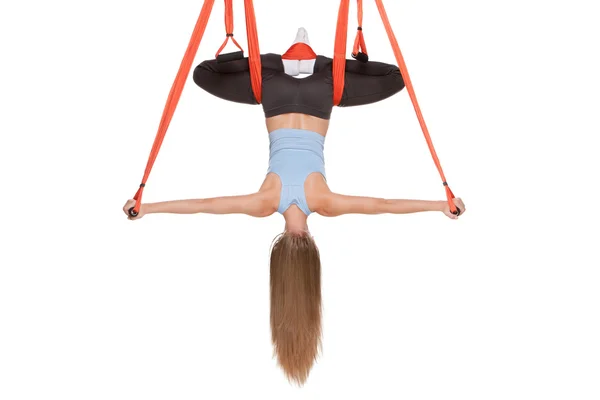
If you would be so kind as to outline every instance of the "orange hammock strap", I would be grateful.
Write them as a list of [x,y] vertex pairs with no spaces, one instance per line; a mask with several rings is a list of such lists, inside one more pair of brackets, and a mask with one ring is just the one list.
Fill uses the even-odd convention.
[[391,44],[407,90],[411,100],[424,135],[433,159],[441,177],[446,193],[451,212],[455,213],[457,210],[452,200],[454,196],[448,185],[438,157],[435,150],[428,130],[419,106],[413,86],[409,76],[407,68],[396,38],[389,21],[382,0],[375,0],[381,17]]
[[232,4],[232,0],[225,0],[225,20],[226,38],[217,52],[214,58],[217,58],[225,47],[230,38],[233,43],[237,46],[239,50],[243,52],[242,48],[232,35],[234,35],[233,8]]
[[[141,184],[134,197],[136,204],[130,212],[135,215],[139,213],[143,192],[149,175],[151,171],[173,116],[189,74],[198,49],[203,37],[215,0],[205,0],[178,72],[170,91],[150,154]],[[260,54],[255,16],[252,0],[245,0],[245,7],[249,52],[249,59],[252,88],[258,103],[261,103],[261,92],[262,82]],[[232,0],[225,0],[225,21],[227,37],[225,42],[219,52],[220,52],[230,37],[241,51],[241,46],[233,39],[233,21]]]
[[340,105],[339,104],[343,95],[345,76],[346,52],[349,8],[349,0],[341,0],[338,15],[334,51],[333,65],[332,69],[333,79],[333,102],[334,106]]
[[252,0],[244,0],[245,8],[246,25],[248,45],[249,54],[248,56],[251,79],[252,90],[258,103],[261,103],[262,99],[262,71],[261,58],[259,46],[256,22],[255,14]]
[[361,52],[368,56],[368,52],[367,50],[363,32],[363,0],[357,0],[357,14],[358,24],[357,33],[355,39],[352,54],[354,58]]
[[305,43],[298,42],[294,44],[282,55],[282,59],[287,60],[313,60],[317,58],[317,55],[310,46]]
[[144,188],[161,146],[165,135],[171,121],[179,100],[196,54],[205,31],[214,4],[214,0],[205,0],[181,64],[169,94],[162,116],[154,143],[151,150],[142,181],[138,190],[134,196],[136,203],[133,209],[135,214],[139,213]]

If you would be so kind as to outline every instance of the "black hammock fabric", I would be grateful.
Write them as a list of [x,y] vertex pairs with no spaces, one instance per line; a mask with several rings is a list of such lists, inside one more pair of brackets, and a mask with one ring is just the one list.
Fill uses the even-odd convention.
[[[325,119],[330,119],[333,106],[333,94],[332,59],[322,56],[317,56],[315,63],[313,74],[305,78],[296,78],[286,74],[281,55],[273,54],[261,55],[262,71],[262,104],[266,118],[288,113],[302,113]],[[339,106],[345,107],[371,104],[393,96],[406,86],[397,66],[373,61],[363,62],[355,60],[347,60],[343,95]],[[221,62],[216,60],[208,60],[203,62],[194,69],[193,78],[197,85],[212,95],[230,101],[248,104],[258,104],[252,90],[248,58],[241,58],[236,60]]]

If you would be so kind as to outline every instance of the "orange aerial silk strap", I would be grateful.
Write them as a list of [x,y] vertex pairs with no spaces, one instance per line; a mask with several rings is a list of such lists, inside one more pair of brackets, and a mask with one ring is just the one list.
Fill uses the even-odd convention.
[[358,24],[357,32],[353,48],[352,56],[356,58],[358,57],[359,53],[363,53],[366,56],[368,56],[368,53],[363,33],[363,26],[362,28],[363,20],[363,0],[357,0],[357,4]]
[[459,212],[451,199],[455,197],[448,185],[438,157],[435,150],[429,133],[418,103],[407,69],[404,59],[401,52],[396,38],[393,32],[383,4],[382,0],[375,0],[380,14],[390,41],[406,87],[415,110],[421,127],[426,140],[433,159],[441,177],[446,193],[451,213],[458,214]]
[[334,106],[338,106],[341,100],[343,94],[345,77],[346,53],[349,6],[349,0],[341,0],[339,9],[335,40],[333,64],[332,70],[333,80],[333,102]]
[[310,46],[305,43],[298,42],[292,45],[281,57],[282,59],[287,60],[313,60],[317,58],[316,54]]
[[134,217],[138,215],[141,203],[144,188],[172,118],[178,103],[193,62],[207,25],[214,4],[214,0],[205,0],[181,64],[169,94],[163,113],[155,140],[151,150],[142,181],[138,190],[134,196],[136,202],[135,206],[129,210],[129,214]]
[[[205,0],[178,72],[169,94],[154,143],[152,147],[141,184],[134,197],[136,201],[135,206],[128,211],[133,218],[139,214],[143,192],[149,175],[157,156],[176,108],[204,33],[214,5],[214,0]],[[251,0],[245,0],[246,23],[249,47],[249,59],[252,88],[258,102],[260,103],[262,82],[260,53],[253,5]],[[223,47],[226,43],[230,36],[236,45],[241,48],[233,38],[233,14],[231,0],[225,0],[225,20],[227,37]]]
[[226,38],[216,53],[215,58],[217,58],[221,52],[225,47],[231,37],[232,42],[237,46],[239,50],[243,52],[242,48],[233,36],[234,36],[233,32],[234,28],[232,0],[225,0],[225,18]]
[[248,55],[252,89],[257,102],[261,104],[262,96],[262,71],[261,58],[258,39],[255,14],[252,0],[244,0],[245,6],[245,10],[246,24],[248,44],[249,56]]

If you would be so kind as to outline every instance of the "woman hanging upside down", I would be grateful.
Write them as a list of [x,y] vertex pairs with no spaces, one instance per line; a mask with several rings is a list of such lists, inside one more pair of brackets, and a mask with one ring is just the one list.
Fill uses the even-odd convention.
[[[407,200],[390,200],[379,198],[350,196],[331,192],[326,181],[323,150],[333,104],[332,59],[316,55],[309,46],[306,31],[301,28],[293,46],[284,55],[268,54],[262,55],[262,101],[270,143],[270,159],[266,178],[257,192],[248,195],[171,201],[142,204],[136,218],[129,216],[128,210],[135,205],[135,200],[128,200],[123,209],[130,219],[138,219],[148,214],[159,213],[193,214],[198,213],[223,214],[239,213],[257,217],[267,217],[277,212],[284,216],[285,224],[284,232],[277,236],[272,247],[270,264],[271,318],[272,340],[279,362],[287,377],[301,384],[305,382],[318,353],[321,335],[320,254],[307,226],[307,218],[313,212],[329,217],[352,213],[365,214],[400,214],[430,211],[437,211],[454,220],[465,211],[465,205],[459,198],[453,199],[459,215],[452,214],[447,201]],[[393,65],[370,61],[346,60],[344,93],[340,105],[344,107],[364,105],[383,100],[401,91],[405,85],[399,69]],[[193,78],[196,84],[214,96],[239,103],[258,104],[252,91],[248,59],[241,58],[229,61],[208,60],[195,67]],[[299,79],[300,74],[311,75]]]

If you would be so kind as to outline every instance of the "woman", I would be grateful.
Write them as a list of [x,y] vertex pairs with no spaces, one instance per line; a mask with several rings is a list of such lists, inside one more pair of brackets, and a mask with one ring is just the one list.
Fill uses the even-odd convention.
[[[285,231],[276,238],[272,247],[270,264],[271,318],[272,339],[279,362],[288,378],[300,384],[304,383],[317,356],[321,335],[320,259],[318,249],[308,229],[307,218],[312,212],[329,217],[352,213],[371,214],[391,213],[398,214],[432,211],[438,211],[453,219],[459,218],[450,212],[447,201],[397,200],[342,195],[331,191],[326,182],[324,164],[323,148],[333,104],[332,59],[315,55],[309,45],[305,30],[301,28],[293,45],[283,56],[274,54],[262,55],[262,101],[270,143],[269,170],[258,192],[247,195],[171,201],[142,204],[137,218],[129,216],[128,211],[136,202],[129,199],[123,209],[130,219],[138,219],[147,214],[160,213],[175,213],[184,214],[203,213],[220,214],[241,213],[256,217],[267,217],[277,212],[284,216]],[[347,60],[346,64],[344,92],[340,106],[355,106],[373,103],[387,98],[404,89],[404,82],[397,66],[362,60]],[[224,62],[216,60],[203,61],[194,71],[194,82],[208,92],[226,100],[249,104],[258,104],[252,91],[247,57]],[[461,199],[454,199],[455,204],[463,214],[466,208]],[[302,73],[310,76],[296,79]]]

